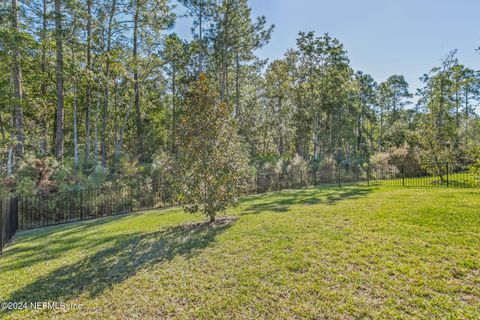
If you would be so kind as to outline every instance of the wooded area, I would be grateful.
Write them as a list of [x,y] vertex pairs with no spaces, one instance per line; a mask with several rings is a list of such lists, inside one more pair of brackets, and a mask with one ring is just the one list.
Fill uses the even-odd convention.
[[[415,93],[418,103],[402,75],[393,75],[379,84],[369,74],[353,69],[342,43],[328,34],[318,35],[312,32],[299,32],[296,48],[286,51],[282,59],[271,61],[260,60],[254,52],[268,43],[274,28],[264,16],[254,19],[247,0],[182,0],[178,2],[163,0],[31,0],[27,1],[11,0],[1,2],[0,25],[0,149],[2,194],[40,194],[148,180],[153,175],[167,175],[170,164],[190,151],[188,135],[206,139],[213,134],[204,128],[217,125],[217,116],[208,117],[198,109],[198,92],[207,92],[214,111],[229,125],[217,132],[228,133],[233,145],[224,141],[225,152],[235,147],[233,161],[250,167],[252,171],[281,172],[303,166],[313,171],[345,165],[362,169],[373,163],[387,165],[431,163],[438,165],[448,162],[471,162],[480,157],[480,121],[476,110],[480,96],[480,73],[461,64],[453,50],[439,65],[422,76],[423,88]],[[191,41],[181,39],[175,32],[174,5],[186,7],[193,21]],[[186,111],[202,114],[204,121],[197,132],[187,124],[194,121]],[[204,161],[204,174],[212,174],[213,166],[208,170],[208,161]],[[223,156],[216,150],[209,155]]]

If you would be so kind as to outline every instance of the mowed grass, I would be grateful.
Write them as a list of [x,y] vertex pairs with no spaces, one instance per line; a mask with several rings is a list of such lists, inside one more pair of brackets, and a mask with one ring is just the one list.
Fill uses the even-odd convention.
[[63,302],[82,304],[83,309],[57,310],[29,310],[0,312],[0,317],[19,319],[34,318],[97,319],[216,319],[282,319],[433,318],[470,319],[480,318],[480,189],[352,187],[324,188],[286,191],[247,197],[238,208],[227,212],[228,216],[239,217],[235,221],[224,220],[214,225],[197,224],[205,218],[186,214],[179,208],[126,215],[20,233],[0,259],[0,300],[28,302],[37,301]]

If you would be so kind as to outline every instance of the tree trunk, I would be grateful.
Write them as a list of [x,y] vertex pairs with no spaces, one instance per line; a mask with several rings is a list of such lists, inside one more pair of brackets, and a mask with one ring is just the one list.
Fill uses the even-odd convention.
[[94,133],[94,162],[95,168],[98,164],[99,157],[98,138],[98,116],[100,109],[100,96],[98,96],[97,99],[96,110],[95,114]]
[[379,146],[379,151],[382,152],[383,150],[383,136],[384,124],[383,107],[382,107],[380,111],[380,129]]
[[86,102],[85,125],[85,163],[88,164],[90,160],[90,145],[91,141],[90,136],[90,118],[92,102],[92,91],[90,78],[90,74],[88,74],[91,70],[91,18],[92,0],[87,0],[87,40],[86,63],[87,74],[86,85]]
[[2,114],[1,113],[0,111],[0,131],[2,138],[2,142],[4,143],[6,142],[6,138],[5,127]]
[[[278,149],[280,156],[283,156],[285,152],[285,147],[284,134],[283,125],[278,124],[277,127],[277,132],[279,140],[279,144]],[[282,119],[281,120],[282,101],[282,97],[280,94],[277,98],[277,109],[279,114],[276,115],[282,122],[286,120]]]
[[11,147],[10,146],[8,150],[7,167],[7,176],[11,176],[13,172],[13,151]]
[[468,126],[469,108],[469,96],[468,87],[466,87],[465,90],[465,139],[469,139],[467,138],[468,130]]
[[236,90],[235,101],[235,118],[238,118],[240,115],[240,82],[239,84],[240,78],[240,60],[238,52],[237,51],[236,58],[236,66],[235,85]]
[[141,116],[140,101],[139,85],[138,74],[138,63],[137,59],[138,51],[137,44],[138,34],[139,13],[140,7],[138,0],[136,2],[136,7],[134,16],[133,39],[133,49],[134,71],[134,101],[136,113],[137,136],[138,140],[137,142],[139,146],[140,159],[140,163],[144,162],[143,132]]
[[105,75],[106,79],[105,90],[105,98],[103,106],[102,127],[102,133],[101,152],[102,158],[101,162],[103,168],[106,168],[107,152],[107,124],[109,105],[110,86],[109,82],[110,78],[110,60],[111,40],[112,36],[113,20],[115,15],[116,7],[116,0],[112,0],[111,9],[109,18],[107,34],[107,49],[106,56]]
[[118,151],[117,153],[119,140],[119,135],[118,114],[119,116],[118,107],[118,85],[116,81],[114,84],[114,99],[113,108],[114,106],[113,116],[114,124],[113,122],[114,142],[114,149],[115,147],[114,156],[114,160],[118,162],[120,154]]
[[78,140],[77,116],[77,84],[74,84],[74,89],[73,106],[74,110],[73,111],[73,129],[74,149],[74,164],[75,172],[76,176],[78,174],[79,164]]
[[460,127],[460,101],[458,89],[455,93],[455,101],[456,115],[455,113],[456,119],[456,128],[459,129]]
[[369,131],[370,145],[370,149],[373,154],[375,152],[374,147],[374,125],[372,123],[371,119],[369,119]]
[[56,43],[56,77],[57,99],[56,122],[55,145],[55,155],[58,160],[61,160],[63,157],[64,148],[63,125],[64,116],[63,75],[63,55],[62,32],[61,2],[60,0],[59,0],[55,0],[55,21]]
[[228,56],[229,44],[228,37],[230,36],[229,29],[229,23],[230,15],[228,9],[224,15],[223,19],[220,24],[223,30],[222,45],[222,53],[221,58],[222,56],[221,87],[221,102],[223,102],[227,99],[229,95],[228,90]]
[[363,102],[362,105],[361,114],[359,115],[358,122],[358,132],[357,151],[359,153],[363,151],[364,139],[364,135],[363,137],[364,131],[364,126],[365,118],[364,120],[365,110],[365,106]]
[[47,90],[46,71],[47,61],[46,62],[47,41],[47,0],[43,0],[43,6],[42,27],[42,60],[41,69],[42,73],[41,94],[44,99],[48,91]]
[[[79,163],[78,140],[78,134],[77,111],[77,80],[75,77],[73,80],[73,131],[74,153],[74,165],[75,175],[78,175]],[[75,66],[75,49],[76,48],[72,47],[72,63],[73,69]]]
[[203,0],[200,0],[198,17],[199,21],[199,34],[200,48],[199,67],[198,72],[199,74],[204,71],[203,70],[204,49],[203,40],[203,7],[204,5]]
[[[16,142],[15,151],[15,155],[20,158],[23,156],[24,148],[24,142],[25,138],[24,136],[23,119],[22,98],[23,100],[22,83],[22,72],[21,72],[19,52],[18,46],[14,46],[13,53],[13,72],[14,94],[15,101],[14,104],[14,118]],[[15,34],[19,33],[18,18],[18,7],[17,0],[12,0],[12,27]]]
[[129,107],[125,116],[121,127],[119,130],[119,135],[115,153],[117,158],[121,155],[123,146],[124,134],[127,123],[132,109],[132,105],[130,100]]
[[[45,99],[47,94],[47,60],[46,56],[47,50],[47,0],[43,0],[43,4],[42,27],[42,55],[41,60],[42,58],[41,69],[42,77],[40,95],[41,93],[41,98]],[[43,139],[41,148],[43,153],[46,154],[48,149],[48,132],[47,128],[48,124],[47,117],[44,117],[44,120],[42,124],[42,129]]]
[[220,92],[220,96],[221,102],[224,102],[225,99],[226,83],[227,64],[226,59],[226,50],[224,49],[222,49],[222,68],[221,75]]
[[176,155],[177,151],[176,144],[176,138],[177,122],[176,113],[177,115],[176,104],[176,70],[174,66],[172,66],[172,142],[171,140],[172,146],[172,153]]

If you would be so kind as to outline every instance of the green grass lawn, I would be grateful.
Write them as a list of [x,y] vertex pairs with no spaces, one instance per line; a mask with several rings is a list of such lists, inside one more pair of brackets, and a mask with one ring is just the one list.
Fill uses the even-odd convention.
[[357,318],[434,318],[471,319],[480,318],[480,190],[471,189],[352,187],[322,188],[279,192],[249,197],[236,209],[227,214],[238,219],[223,220],[211,226],[201,223],[203,217],[185,214],[178,208],[126,215],[20,233],[0,258],[0,301],[41,302],[68,302],[83,304],[83,309],[59,310],[29,310],[0,312],[0,318],[131,319],[173,318],[190,319],[234,318],[245,319],[270,318],[352,319]]

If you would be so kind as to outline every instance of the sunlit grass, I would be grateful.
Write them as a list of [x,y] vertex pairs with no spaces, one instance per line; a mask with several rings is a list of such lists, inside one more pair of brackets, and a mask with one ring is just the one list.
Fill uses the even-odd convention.
[[199,224],[204,218],[183,213],[179,208],[127,215],[42,229],[21,233],[0,259],[0,301],[37,301],[72,302],[85,305],[79,310],[12,311],[0,313],[0,317],[23,319],[27,317],[77,319],[226,318],[461,318],[480,318],[480,193],[478,189],[416,188],[396,188],[353,186],[286,191],[247,197],[239,207],[227,213],[238,220],[224,220],[213,226]]

